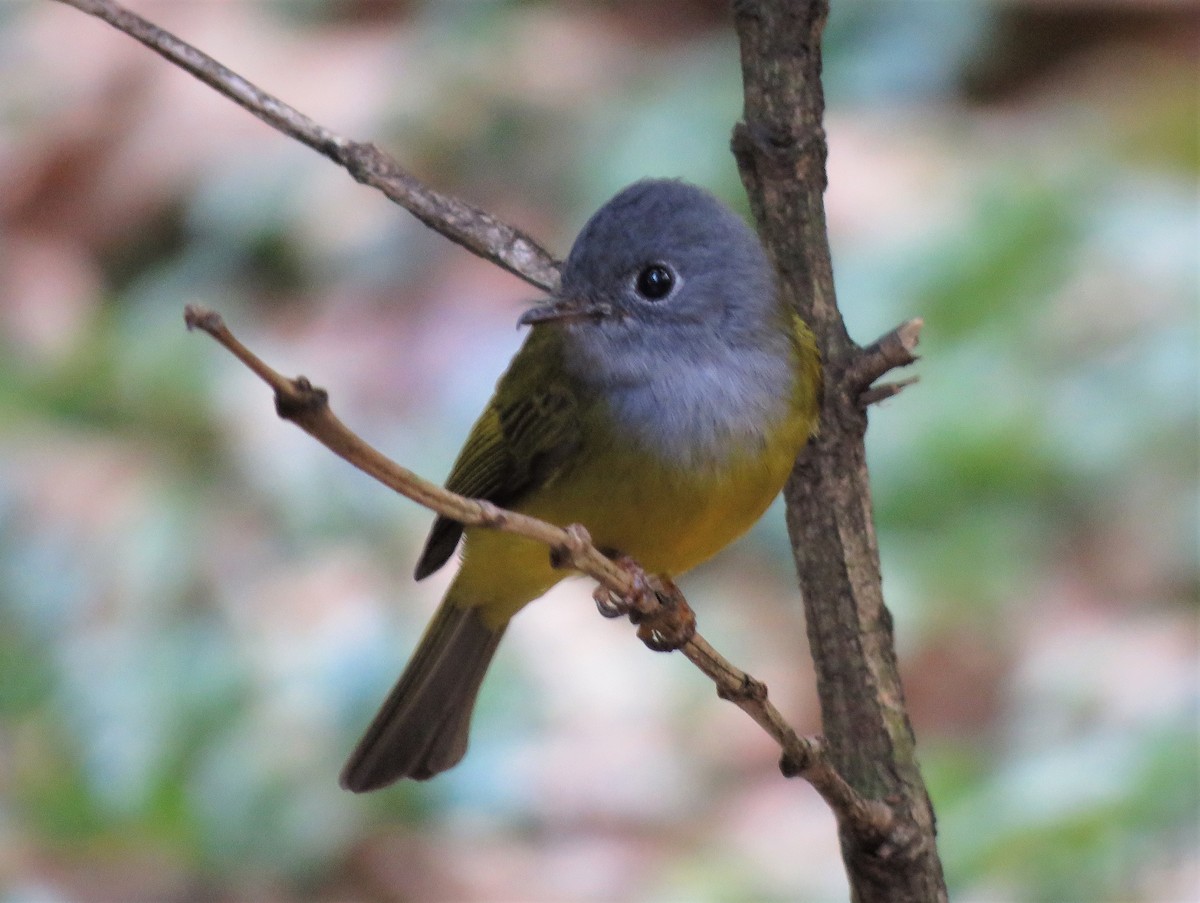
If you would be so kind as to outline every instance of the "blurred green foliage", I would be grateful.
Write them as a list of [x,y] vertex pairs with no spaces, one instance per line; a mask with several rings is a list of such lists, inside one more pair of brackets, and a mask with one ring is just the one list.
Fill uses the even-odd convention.
[[[604,738],[604,761],[664,764],[655,792],[638,791],[634,768],[591,775],[577,753],[598,743],[555,705],[552,682],[579,698],[620,677],[539,671],[537,633],[527,632],[489,680],[468,761],[438,782],[355,799],[335,788],[336,768],[413,643],[439,587],[411,584],[408,572],[429,517],[384,493],[271,416],[268,397],[236,364],[181,325],[183,303],[216,306],[271,363],[328,384],[342,416],[418,472],[439,477],[519,337],[510,328],[526,288],[430,235],[313,155],[245,122],[143,50],[56,4],[24,3],[0,9],[0,488],[0,824],[0,900],[219,899],[835,899],[845,894],[832,825],[815,801],[778,782],[770,749],[719,750],[678,738],[732,733],[692,675],[661,670],[629,699],[670,716],[625,715]],[[835,1],[825,45],[831,155],[830,218],[841,304],[853,334],[864,342],[912,314],[925,317],[919,384],[873,412],[869,443],[884,570],[954,899],[1181,900],[1197,869],[1197,312],[1196,91],[1173,12],[1077,4],[1053,17],[1033,4]],[[583,219],[618,187],[644,175],[677,175],[705,184],[745,210],[727,139],[741,108],[737,49],[720,4],[397,3],[311,0],[147,8],[233,65],[324,122],[385,143],[429,182],[491,206],[563,251]],[[759,626],[796,607],[780,518],[774,513],[745,544],[692,579],[739,588],[739,611],[711,615],[756,673],[791,675],[811,714],[813,690],[793,640],[774,653]],[[1006,63],[1057,35],[1060,51],[1023,69]],[[800,838],[809,822],[774,827],[780,812],[814,820],[812,852]],[[345,70],[359,73],[352,93],[323,90]],[[733,830],[745,812],[761,814],[748,842]],[[569,638],[586,658],[598,627]],[[589,783],[611,809],[585,806]],[[664,733],[641,737],[640,716]]]

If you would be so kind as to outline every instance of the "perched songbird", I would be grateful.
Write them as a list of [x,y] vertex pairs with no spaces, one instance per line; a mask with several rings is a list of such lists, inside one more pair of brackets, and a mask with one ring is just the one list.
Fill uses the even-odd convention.
[[[745,532],[774,500],[817,420],[822,368],[814,339],[806,325],[780,303],[771,265],[751,228],[707,192],[679,181],[646,180],[624,189],[595,213],[583,229],[563,266],[560,287],[548,301],[524,313],[519,323],[533,327],[471,432],[448,478],[446,488],[564,526],[580,522],[602,550],[631,557],[651,573],[673,577],[704,561]],[[351,756],[341,775],[342,786],[357,793],[376,789],[402,778],[427,779],[457,764],[466,751],[471,713],[482,679],[511,617],[568,574],[552,567],[547,547],[503,532],[471,528],[439,516],[414,572],[419,580],[446,564],[465,531],[462,565],[407,668]]]

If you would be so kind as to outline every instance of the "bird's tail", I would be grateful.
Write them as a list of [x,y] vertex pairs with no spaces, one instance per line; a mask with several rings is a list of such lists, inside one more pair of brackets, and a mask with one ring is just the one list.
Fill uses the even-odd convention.
[[440,606],[409,663],[342,770],[339,781],[345,789],[358,793],[379,789],[401,778],[426,780],[458,763],[466,752],[471,714],[485,673],[506,628],[487,625],[478,606],[462,606],[447,598]]

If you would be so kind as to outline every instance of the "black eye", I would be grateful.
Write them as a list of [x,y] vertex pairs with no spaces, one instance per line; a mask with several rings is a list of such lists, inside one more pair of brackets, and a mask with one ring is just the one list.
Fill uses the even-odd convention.
[[649,300],[660,300],[670,293],[675,283],[675,277],[671,270],[661,264],[651,264],[642,269],[638,275],[636,283],[636,290],[643,297]]

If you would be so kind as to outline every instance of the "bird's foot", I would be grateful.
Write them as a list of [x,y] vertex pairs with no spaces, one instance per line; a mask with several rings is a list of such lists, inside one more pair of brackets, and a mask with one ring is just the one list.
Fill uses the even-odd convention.
[[668,652],[679,649],[688,643],[696,633],[696,617],[677,585],[668,578],[663,577],[656,580],[657,585],[654,590],[659,605],[649,614],[638,619],[638,636],[647,647],[655,651]]
[[647,613],[657,607],[657,601],[651,580],[642,568],[631,557],[614,554],[610,556],[618,567],[627,574],[634,589],[628,596],[618,595],[601,585],[592,594],[601,615],[610,619],[628,616],[635,620],[642,614]]
[[627,598],[618,598],[603,587],[598,587],[593,597],[602,616],[610,618],[628,616],[631,622],[638,626],[638,636],[649,649],[666,652],[677,650],[686,644],[696,632],[696,618],[679,588],[668,577],[649,577],[636,562],[625,556],[615,558],[615,563],[630,575],[635,591]]

